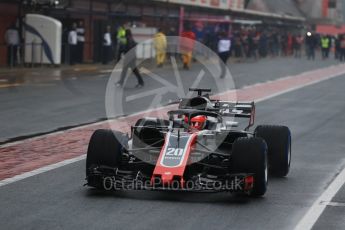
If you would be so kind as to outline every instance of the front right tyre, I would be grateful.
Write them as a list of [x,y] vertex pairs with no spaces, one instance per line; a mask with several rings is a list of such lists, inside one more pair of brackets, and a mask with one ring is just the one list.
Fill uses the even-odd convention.
[[99,188],[103,188],[103,181],[99,180],[101,179],[93,176],[90,170],[95,167],[102,166],[113,168],[119,167],[121,163],[122,153],[124,148],[126,144],[127,136],[121,132],[103,129],[99,129],[94,132],[91,137],[88,147],[86,161],[86,175],[87,181],[89,186]]

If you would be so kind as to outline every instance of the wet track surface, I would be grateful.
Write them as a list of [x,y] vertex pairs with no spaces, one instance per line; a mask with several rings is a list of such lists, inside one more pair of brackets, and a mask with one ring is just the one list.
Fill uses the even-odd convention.
[[[14,87],[4,88],[0,90],[0,102],[2,111],[0,114],[0,120],[2,124],[2,131],[0,134],[0,143],[16,137],[48,132],[64,127],[73,126],[97,121],[106,118],[105,105],[105,91],[110,73],[91,73],[84,72],[78,73],[72,73],[68,72],[61,72],[57,81],[55,76],[45,75],[43,82],[41,76],[37,82],[33,81]],[[295,75],[307,71],[333,65],[339,63],[333,60],[320,61],[309,61],[292,58],[279,58],[275,59],[267,59],[256,62],[236,63],[228,64],[235,83],[235,88],[239,88],[261,82],[265,82],[291,75]],[[125,89],[127,95],[135,94],[155,89],[161,85],[153,79],[143,75],[146,82],[146,86],[139,90],[133,88],[136,83],[135,77],[130,77]],[[190,71],[181,71],[181,75],[186,89],[190,86],[200,72],[200,66],[194,65]],[[155,69],[151,71],[169,81],[174,80],[174,73],[171,65],[161,69]],[[133,102],[130,107],[126,109],[126,113],[128,114],[146,109],[148,105],[138,100]],[[210,80],[201,82],[201,86],[210,87]],[[176,95],[169,98],[164,98],[167,102],[170,100],[177,100]],[[54,71],[48,73],[55,75]],[[150,97],[144,100],[149,101]]]
[[[1,229],[137,229],[219,229],[293,229],[312,204],[328,186],[345,165],[344,144],[345,134],[345,106],[344,102],[345,94],[345,74],[338,77],[277,96],[257,103],[256,124],[281,124],[289,126],[293,134],[292,159],[291,171],[287,178],[270,178],[268,191],[263,198],[246,198],[233,196],[228,193],[202,194],[196,193],[135,191],[113,192],[101,192],[84,187],[85,159],[8,185],[0,187],[0,203],[3,209],[0,213]],[[62,123],[74,124],[80,115],[79,121],[86,121],[90,118],[97,118],[104,109],[104,102],[97,104],[104,99],[104,93],[90,85],[95,84],[100,87],[105,85],[105,79],[99,78],[98,80],[90,79],[80,80],[78,87],[88,88],[91,95],[66,104],[69,96],[60,92],[58,86],[55,92],[56,105],[48,106],[48,97],[33,106],[41,109],[41,113],[33,113],[25,118],[29,127],[23,125],[23,133],[34,130],[35,122],[42,123],[41,129],[57,126]],[[251,69],[241,67],[242,71],[258,71],[258,75],[253,74],[251,80],[246,77],[235,77],[236,87],[240,88],[246,85],[294,74],[318,67],[315,63],[304,62],[300,69],[283,66],[272,66],[272,71],[264,70],[266,60]],[[316,229],[342,229],[345,223],[344,214],[345,207],[328,205],[314,227]],[[345,188],[342,188],[332,200],[338,204],[345,203]],[[66,118],[59,120],[54,112],[58,111]],[[36,98],[32,96],[22,103],[27,105]],[[42,121],[42,116],[53,116],[50,121]],[[22,121],[19,116],[15,124],[19,126]],[[75,108],[83,99],[86,103]],[[23,89],[36,95],[23,85]],[[86,113],[92,107],[93,114]],[[13,111],[19,108],[13,105]],[[42,90],[50,90],[43,86]],[[37,120],[32,121],[33,115]]]

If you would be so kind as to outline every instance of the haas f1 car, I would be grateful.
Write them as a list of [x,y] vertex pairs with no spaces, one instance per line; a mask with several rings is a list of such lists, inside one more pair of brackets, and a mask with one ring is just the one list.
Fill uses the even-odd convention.
[[167,119],[145,117],[138,120],[131,128],[131,135],[111,130],[96,130],[91,137],[88,148],[86,163],[86,185],[100,189],[111,190],[175,190],[182,191],[215,192],[225,191],[252,196],[263,196],[267,190],[268,174],[285,178],[289,171],[291,158],[291,134],[289,128],[285,126],[269,125],[261,125],[256,127],[254,131],[248,131],[254,125],[255,109],[254,102],[248,103],[233,102],[210,99],[209,93],[211,89],[189,89],[198,92],[198,96],[186,99],[180,99],[178,109],[167,112]]

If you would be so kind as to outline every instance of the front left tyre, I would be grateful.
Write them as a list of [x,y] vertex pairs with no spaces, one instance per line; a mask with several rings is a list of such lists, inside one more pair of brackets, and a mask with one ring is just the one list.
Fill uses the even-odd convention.
[[241,137],[236,140],[233,144],[232,148],[231,163],[231,171],[234,173],[252,173],[254,178],[253,190],[248,195],[255,197],[263,196],[267,190],[268,180],[267,157],[267,146],[264,140],[260,138],[252,137]]

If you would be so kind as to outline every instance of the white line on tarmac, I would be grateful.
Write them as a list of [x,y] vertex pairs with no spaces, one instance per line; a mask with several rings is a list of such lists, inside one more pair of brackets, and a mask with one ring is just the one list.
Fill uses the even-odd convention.
[[321,195],[313,204],[306,213],[296,226],[294,230],[311,230],[314,225],[327,206],[323,203],[325,202],[329,202],[330,204],[332,199],[342,186],[344,184],[345,180],[345,168],[344,168],[333,181],[328,187]]
[[13,183],[24,179],[30,177],[49,171],[66,165],[77,162],[86,158],[86,156],[85,154],[74,158],[62,161],[57,163],[42,167],[38,169],[28,172],[15,176],[11,178],[3,179],[5,180],[0,181],[0,187],[5,185]]

